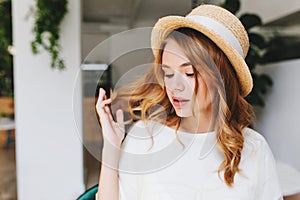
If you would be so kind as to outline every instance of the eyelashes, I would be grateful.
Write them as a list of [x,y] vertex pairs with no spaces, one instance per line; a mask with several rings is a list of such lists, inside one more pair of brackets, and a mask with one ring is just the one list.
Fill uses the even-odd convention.
[[189,77],[193,77],[194,75],[194,73],[187,73],[185,74]]
[[165,74],[164,77],[169,78],[171,78],[175,75],[173,74]]
[[[169,78],[171,78],[175,75],[173,74],[168,74],[164,73],[164,77]],[[194,73],[186,73],[185,72],[186,76],[190,77],[194,77]]]

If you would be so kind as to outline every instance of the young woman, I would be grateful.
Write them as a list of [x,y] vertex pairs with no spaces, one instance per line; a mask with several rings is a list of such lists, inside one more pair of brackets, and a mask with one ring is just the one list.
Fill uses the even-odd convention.
[[[277,178],[273,156],[264,138],[258,133],[247,127],[250,123],[253,116],[252,108],[244,99],[250,92],[252,88],[252,78],[244,59],[247,53],[249,46],[248,36],[240,21],[233,15],[225,9],[211,5],[201,5],[190,12],[186,17],[174,16],[163,17],[156,23],[151,36],[151,44],[155,59],[153,65],[144,77],[118,90],[114,99],[107,99],[105,91],[101,89],[96,107],[101,123],[104,139],[102,155],[102,165],[99,183],[98,199],[104,200],[109,199],[145,200],[214,199],[235,199],[276,200],[282,198]],[[123,116],[123,109],[129,113],[134,123],[126,137]],[[114,102],[118,105],[127,105],[116,111],[116,122],[112,117],[109,107]],[[119,104],[120,100],[124,103]]]

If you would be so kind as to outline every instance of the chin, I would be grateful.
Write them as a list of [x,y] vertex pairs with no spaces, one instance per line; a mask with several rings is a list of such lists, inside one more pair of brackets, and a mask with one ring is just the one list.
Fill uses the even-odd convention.
[[187,117],[191,117],[192,115],[192,114],[191,110],[183,109],[175,109],[176,115],[179,117],[183,117],[181,118]]

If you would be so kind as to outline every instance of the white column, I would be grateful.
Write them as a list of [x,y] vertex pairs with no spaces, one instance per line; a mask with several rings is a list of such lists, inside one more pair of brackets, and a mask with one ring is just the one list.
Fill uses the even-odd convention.
[[[31,51],[31,42],[33,38],[32,30],[34,21],[32,16],[28,20],[26,17],[30,12],[30,8],[35,5],[35,0],[13,0],[13,36],[16,53],[14,57],[14,66],[16,125],[16,151],[18,200],[41,200],[66,199],[74,200],[84,190],[83,171],[83,157],[82,153],[83,149],[81,141],[82,128],[81,119],[81,112],[75,113],[79,119],[78,130],[75,125],[72,104],[73,86],[81,62],[80,31],[81,16],[80,11],[80,1],[68,1],[68,12],[61,26],[61,37],[62,53],[67,69],[64,71],[54,70],[50,68],[50,56],[44,50],[41,54],[33,55]],[[79,80],[74,100],[77,111],[81,111],[81,89]]]

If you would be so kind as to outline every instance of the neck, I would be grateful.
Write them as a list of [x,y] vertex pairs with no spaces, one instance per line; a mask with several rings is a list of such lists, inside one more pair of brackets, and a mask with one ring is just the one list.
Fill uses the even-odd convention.
[[214,125],[212,116],[212,112],[206,112],[204,113],[200,112],[202,113],[198,116],[194,116],[181,118],[180,129],[187,132],[196,133],[205,133],[209,132],[214,131]]

